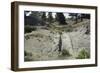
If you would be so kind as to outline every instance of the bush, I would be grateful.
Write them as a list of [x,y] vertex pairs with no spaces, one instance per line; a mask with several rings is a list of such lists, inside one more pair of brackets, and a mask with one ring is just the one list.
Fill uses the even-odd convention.
[[83,59],[90,58],[90,56],[88,52],[84,49],[82,49],[79,53],[77,57],[75,58],[79,59]]
[[33,53],[29,52],[24,51],[24,56],[32,56],[32,54]]
[[24,28],[25,32],[25,33],[29,33],[36,30],[38,29],[35,27],[30,28],[32,27],[26,27]]
[[24,52],[24,56],[27,56],[27,52],[25,50]]
[[62,56],[71,56],[70,52],[68,50],[64,49],[62,51]]
[[32,53],[24,51],[24,61],[32,61]]

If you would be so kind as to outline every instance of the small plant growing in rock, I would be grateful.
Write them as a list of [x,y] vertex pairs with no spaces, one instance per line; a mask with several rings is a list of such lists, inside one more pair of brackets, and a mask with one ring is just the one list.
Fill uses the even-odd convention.
[[77,57],[75,58],[78,59],[83,59],[90,58],[90,56],[88,52],[84,49],[82,49],[79,53]]
[[60,55],[65,56],[71,56],[70,52],[68,51],[69,50],[63,49],[61,53],[63,53]]

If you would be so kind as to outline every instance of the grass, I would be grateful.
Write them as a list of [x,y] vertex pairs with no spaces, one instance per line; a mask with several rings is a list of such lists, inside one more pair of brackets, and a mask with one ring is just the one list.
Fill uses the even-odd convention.
[[84,49],[82,49],[79,53],[77,57],[75,58],[78,59],[83,59],[90,58],[90,56],[88,52]]

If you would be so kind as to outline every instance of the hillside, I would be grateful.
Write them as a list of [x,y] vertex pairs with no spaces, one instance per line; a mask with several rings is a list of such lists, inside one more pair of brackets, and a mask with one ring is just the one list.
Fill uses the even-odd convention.
[[[76,24],[73,24],[73,26],[69,20],[68,25],[65,25],[62,27],[58,25],[56,24],[58,23],[51,23],[53,24],[48,30],[47,28],[43,29],[39,26],[37,30],[35,31],[30,32],[32,33],[25,33],[24,38],[25,36],[25,47],[24,45],[25,49],[25,61],[38,61],[49,60],[53,60],[74,59],[89,58],[90,56],[90,32],[89,34],[90,30],[90,21],[88,19],[84,19],[83,21]],[[59,38],[60,36],[58,32],[58,27],[62,28],[61,29],[62,35],[61,33],[62,44],[61,48],[62,48],[60,53],[59,51],[59,45],[58,47],[59,42]]]

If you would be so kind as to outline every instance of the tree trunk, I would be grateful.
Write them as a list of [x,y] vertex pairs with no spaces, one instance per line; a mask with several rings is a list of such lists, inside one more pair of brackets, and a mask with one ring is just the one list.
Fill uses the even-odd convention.
[[62,50],[62,41],[61,34],[60,34],[58,47],[58,51],[61,52]]

